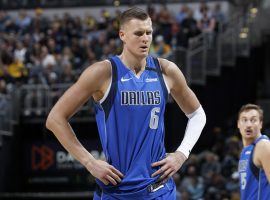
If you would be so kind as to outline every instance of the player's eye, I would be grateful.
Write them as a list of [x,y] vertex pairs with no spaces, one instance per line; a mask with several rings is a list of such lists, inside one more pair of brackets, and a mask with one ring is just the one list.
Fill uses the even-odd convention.
[[252,124],[253,123],[256,123],[257,121],[257,119],[251,119]]
[[143,32],[138,31],[138,32],[133,33],[137,36],[141,36],[145,33]]
[[243,119],[244,122],[248,121],[246,120],[248,119]]

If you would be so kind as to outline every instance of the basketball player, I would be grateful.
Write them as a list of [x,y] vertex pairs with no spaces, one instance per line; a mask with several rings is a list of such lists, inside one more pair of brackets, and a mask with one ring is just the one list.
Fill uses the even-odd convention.
[[[175,185],[171,177],[176,173],[188,157],[192,149],[199,137],[206,121],[205,113],[196,96],[187,85],[184,76],[175,64],[165,59],[150,57],[148,53],[152,40],[152,23],[150,18],[144,10],[134,7],[123,12],[121,16],[119,36],[123,43],[123,50],[121,55],[112,57],[110,59],[95,63],[84,71],[78,81],[70,88],[63,95],[52,109],[45,125],[50,129],[65,148],[69,152],[86,167],[89,172],[95,177],[100,190],[95,193],[94,199],[162,199],[167,200],[176,199]],[[78,141],[68,121],[72,116],[91,96],[95,101],[96,120],[103,149],[107,161],[96,160]],[[164,114],[166,102],[169,92],[189,119],[183,141],[179,147],[174,153],[166,154],[164,146]]]
[[240,131],[244,148],[242,150],[239,162],[239,172],[241,195],[241,199],[244,200],[251,199],[266,200],[270,200],[270,142],[268,137],[261,134],[262,125],[263,119],[263,113],[262,109],[258,106],[253,104],[249,104],[242,106],[239,112],[238,119],[238,127]]

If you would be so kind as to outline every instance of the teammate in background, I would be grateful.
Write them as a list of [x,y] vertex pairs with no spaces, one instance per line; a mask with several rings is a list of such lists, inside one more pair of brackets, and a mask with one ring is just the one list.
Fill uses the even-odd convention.
[[[171,177],[176,173],[188,157],[193,147],[197,141],[206,122],[206,117],[203,109],[195,95],[187,85],[184,76],[175,64],[165,59],[150,57],[148,53],[152,40],[152,21],[146,12],[140,8],[132,7],[121,14],[119,36],[123,43],[123,50],[121,54],[100,62],[93,64],[84,71],[77,82],[62,96],[52,109],[45,124],[55,135],[68,152],[85,166],[88,171],[95,177],[100,190],[96,191],[93,199],[162,199],[167,200],[176,199],[176,192],[175,185]],[[76,137],[68,121],[76,112],[91,96],[95,99],[96,120],[103,149],[107,161],[96,160],[81,144]],[[164,114],[166,102],[169,92],[189,119],[183,141],[175,152],[166,154],[164,143]]]
[[247,104],[242,106],[239,112],[238,116],[238,120],[237,124],[241,134],[244,148],[242,150],[239,162],[239,172],[241,195],[241,199],[244,200],[252,199],[265,200],[270,200],[270,161],[269,163],[270,155],[270,143],[269,139],[266,135],[262,135],[261,132],[263,120],[263,110],[259,106],[252,104]]

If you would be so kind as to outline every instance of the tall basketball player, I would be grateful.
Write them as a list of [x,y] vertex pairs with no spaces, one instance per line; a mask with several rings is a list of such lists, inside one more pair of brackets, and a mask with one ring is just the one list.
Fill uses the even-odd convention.
[[239,112],[238,121],[238,127],[240,131],[244,148],[242,150],[239,162],[239,173],[240,183],[241,199],[246,200],[251,199],[266,200],[270,199],[270,142],[268,137],[261,134],[262,125],[263,119],[263,113],[262,109],[258,106],[253,104],[249,104],[242,106]]
[[[175,185],[171,177],[176,173],[188,157],[193,147],[197,141],[206,122],[205,114],[203,109],[195,95],[187,85],[184,76],[175,64],[165,59],[150,57],[148,53],[152,40],[152,23],[150,18],[144,10],[134,7],[121,14],[119,36],[123,43],[123,50],[121,54],[100,62],[95,63],[84,71],[78,81],[70,88],[64,94],[55,105],[49,114],[46,125],[55,135],[68,152],[84,165],[89,172],[95,177],[100,190],[95,193],[94,199],[162,199],[167,200],[176,199]],[[103,149],[106,157],[106,161],[97,160],[80,144],[67,120],[91,97],[95,99],[96,120]],[[166,102],[169,92],[189,119],[183,141],[175,152],[166,155],[164,144],[164,114]]]

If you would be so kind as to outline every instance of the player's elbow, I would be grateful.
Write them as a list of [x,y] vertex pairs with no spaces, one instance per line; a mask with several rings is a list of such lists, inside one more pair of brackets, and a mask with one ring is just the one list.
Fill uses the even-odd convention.
[[48,129],[53,132],[55,132],[52,130],[54,130],[56,125],[57,125],[56,123],[58,117],[60,117],[56,115],[55,112],[51,111],[48,116],[46,120],[46,124],[45,124],[47,129]]
[[53,121],[54,121],[52,116],[51,112],[50,112],[46,120],[46,124],[45,125],[47,129],[52,130],[53,125]]

